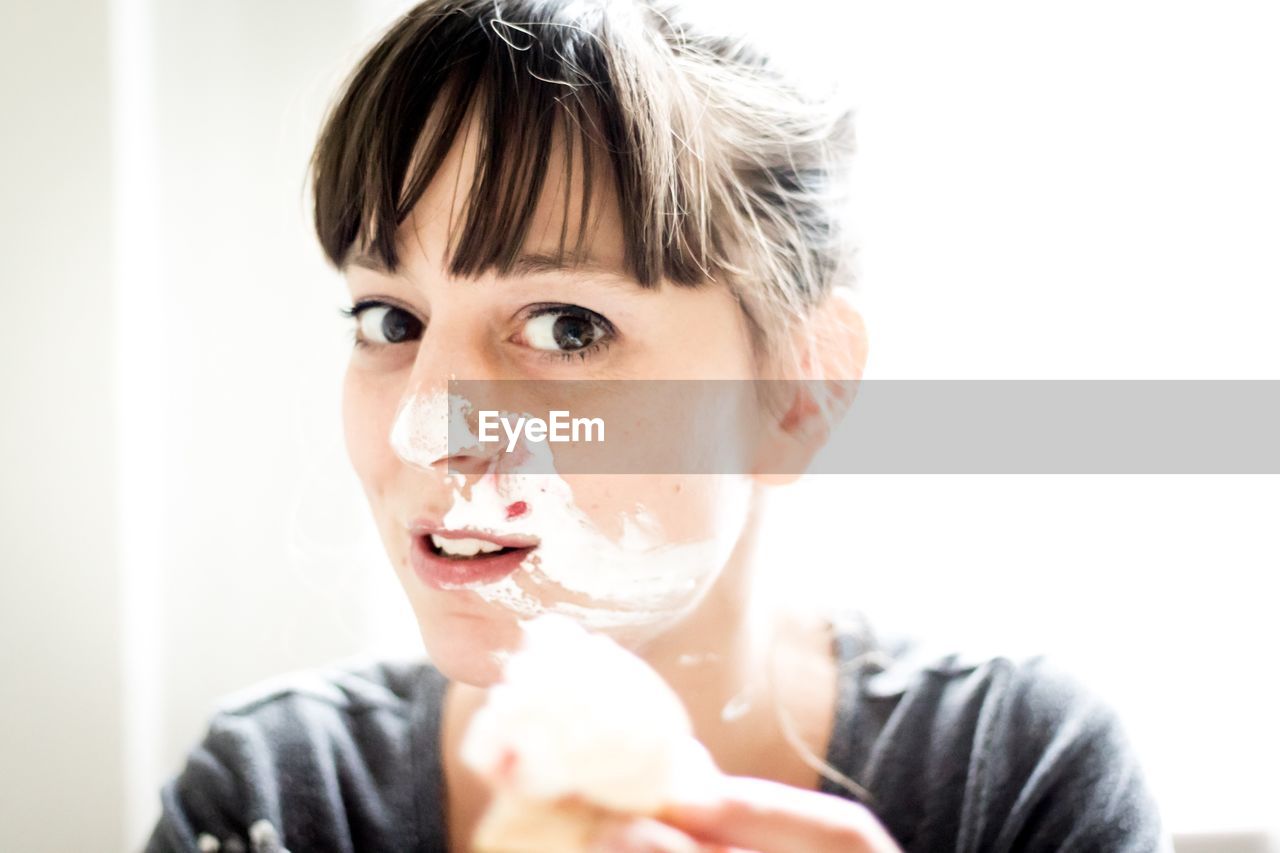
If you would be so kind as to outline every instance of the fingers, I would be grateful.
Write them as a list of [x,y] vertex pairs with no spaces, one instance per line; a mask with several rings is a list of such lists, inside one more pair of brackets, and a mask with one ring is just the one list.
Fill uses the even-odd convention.
[[589,848],[594,853],[728,853],[728,849],[718,844],[703,844],[673,826],[648,818],[609,819],[600,825]]
[[796,850],[818,853],[892,853],[901,850],[871,812],[855,802],[830,795],[755,778],[729,777],[724,780],[718,797],[711,803],[689,803],[669,806],[658,817],[701,842],[748,849],[765,853],[791,853]]

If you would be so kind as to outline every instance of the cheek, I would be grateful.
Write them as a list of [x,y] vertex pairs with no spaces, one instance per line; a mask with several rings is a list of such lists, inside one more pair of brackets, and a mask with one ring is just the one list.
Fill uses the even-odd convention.
[[398,398],[394,391],[383,383],[375,382],[355,368],[349,368],[344,381],[342,405],[345,447],[352,466],[371,500],[384,495],[389,479],[396,469],[394,453],[388,440]]
[[747,516],[751,487],[745,478],[732,475],[703,475],[695,476],[671,477],[667,502],[653,510],[676,541],[714,540],[719,542],[736,541],[740,535]]
[[661,539],[660,545],[675,545],[715,541],[736,541],[742,530],[749,508],[751,486],[745,477],[726,475],[645,475],[609,477],[597,476],[565,477],[579,506],[599,531],[612,541],[620,541],[625,534],[624,521],[642,515],[652,522]]

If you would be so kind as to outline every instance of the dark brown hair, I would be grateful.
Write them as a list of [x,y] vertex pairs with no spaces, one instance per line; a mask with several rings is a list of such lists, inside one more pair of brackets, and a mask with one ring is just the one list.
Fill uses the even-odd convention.
[[[356,250],[392,272],[400,264],[395,236],[440,167],[470,109],[477,109],[482,130],[470,194],[448,269],[455,276],[474,276],[491,269],[508,274],[527,236],[556,139],[562,139],[566,173],[571,174],[575,147],[583,163],[578,256],[587,227],[592,187],[609,180],[621,211],[626,269],[645,287],[665,279],[684,286],[723,279],[733,288],[754,326],[768,338],[776,324],[798,317],[834,284],[848,282],[849,239],[841,220],[847,162],[853,148],[849,113],[838,104],[801,91],[744,39],[700,30],[679,17],[677,7],[634,0],[427,0],[399,18],[357,65],[325,122],[312,159],[315,228],[329,262],[342,269]],[[558,248],[563,262],[568,214]]]

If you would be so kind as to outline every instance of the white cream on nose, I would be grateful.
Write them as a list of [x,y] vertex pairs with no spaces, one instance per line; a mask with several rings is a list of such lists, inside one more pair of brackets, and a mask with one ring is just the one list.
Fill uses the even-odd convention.
[[424,469],[479,443],[468,422],[468,415],[473,406],[464,398],[441,389],[428,393],[415,393],[402,402],[393,423],[389,439],[393,450],[406,463]]

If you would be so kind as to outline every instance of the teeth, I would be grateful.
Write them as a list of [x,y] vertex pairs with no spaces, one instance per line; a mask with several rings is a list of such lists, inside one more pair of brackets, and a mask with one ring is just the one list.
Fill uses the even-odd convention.
[[504,547],[490,541],[472,538],[447,538],[432,534],[431,539],[433,544],[446,555],[461,557],[472,557],[479,553],[492,553],[502,550]]

